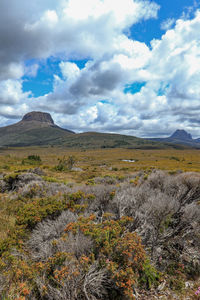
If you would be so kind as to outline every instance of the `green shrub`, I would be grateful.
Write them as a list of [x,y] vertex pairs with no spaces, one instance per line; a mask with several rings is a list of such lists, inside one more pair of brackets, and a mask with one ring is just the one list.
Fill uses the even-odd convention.
[[47,182],[61,182],[59,180],[53,177],[47,176],[43,176],[42,178]]
[[86,185],[95,185],[95,182],[93,177],[92,179],[88,179],[86,183]]
[[22,160],[22,165],[27,165],[25,164],[30,165],[37,165],[41,164],[42,161],[39,155],[29,155],[28,157]]
[[185,285],[186,277],[184,269],[184,265],[183,264],[176,262],[174,262],[170,264],[167,269],[167,272],[170,276],[169,280],[170,286],[170,288],[176,291],[181,291],[184,289]]
[[169,158],[172,160],[180,161],[180,159],[178,157],[172,156]]
[[8,165],[4,165],[3,164],[2,169],[6,170],[10,170],[10,166]]
[[30,155],[26,158],[29,160],[31,160],[41,162],[41,159],[39,155]]
[[146,260],[144,264],[143,265],[143,269],[141,273],[140,271],[140,275],[139,282],[140,286],[144,288],[151,289],[152,286],[155,286],[159,284],[160,275],[158,271],[150,264],[149,260]]
[[[64,210],[70,209],[71,211],[75,211],[79,212],[84,210],[86,206],[84,205],[80,205],[76,204],[76,201],[82,197],[82,193],[81,196],[78,192],[73,194],[67,195],[63,198],[59,199],[56,198],[58,197],[49,197],[45,198],[35,199],[32,202],[26,203],[21,207],[18,209],[17,216],[17,220],[16,224],[19,225],[24,225],[27,227],[26,228],[30,229],[34,228],[36,224],[43,220],[44,218],[52,216],[53,217],[57,216]],[[84,195],[85,199],[86,198],[88,197]]]
[[75,156],[71,155],[67,158],[65,156],[61,158],[58,159],[58,164],[55,168],[55,170],[59,171],[63,171],[72,170],[73,167],[76,161],[76,160]]

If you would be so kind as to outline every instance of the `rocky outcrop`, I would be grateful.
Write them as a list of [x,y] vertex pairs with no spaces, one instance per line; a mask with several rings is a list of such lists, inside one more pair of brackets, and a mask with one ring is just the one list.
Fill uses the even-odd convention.
[[34,112],[30,112],[25,115],[24,116],[22,120],[23,121],[35,121],[48,123],[53,125],[54,123],[54,122],[50,114],[48,113],[33,111]]

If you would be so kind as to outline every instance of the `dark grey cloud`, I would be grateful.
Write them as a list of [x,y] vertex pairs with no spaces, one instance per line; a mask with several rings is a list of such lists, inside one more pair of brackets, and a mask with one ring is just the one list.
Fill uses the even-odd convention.
[[[123,81],[124,76],[124,72],[120,66],[119,64],[115,63],[109,64],[109,61],[107,70],[101,69],[101,63],[99,63],[94,69],[94,65],[90,68],[79,77],[76,82],[71,85],[69,89],[70,93],[75,97],[88,97],[92,95],[96,96],[100,96],[104,95],[108,92],[113,90],[117,88],[119,84]],[[103,61],[104,65],[107,62]]]
[[11,64],[11,67],[13,63],[18,64],[23,64],[25,59],[30,59],[38,56],[46,46],[44,48],[43,42],[44,36],[38,32],[37,36],[26,30],[26,25],[37,20],[41,16],[45,9],[45,3],[52,7],[53,1],[42,1],[35,0],[30,2],[30,1],[21,0],[17,1],[13,0],[1,0],[0,3],[0,79],[12,78],[12,71],[6,71]]
[[120,125],[114,124],[110,124],[106,126],[102,127],[108,132],[116,132],[116,133],[120,131],[122,132],[125,131],[123,132],[128,132],[132,135],[134,135],[134,131],[139,129],[140,127],[141,129],[142,123],[143,122],[139,122],[136,124],[128,122],[129,123],[123,124],[118,124]]
[[38,102],[32,102],[31,108],[34,109],[38,109],[42,111],[47,111],[55,113],[60,113],[68,115],[74,115],[79,112],[84,103],[83,99],[79,101],[80,100],[76,100],[71,97],[70,94],[62,95],[62,98],[58,96],[56,96],[56,92],[55,94],[49,94],[47,98],[46,99],[42,98],[42,101]]

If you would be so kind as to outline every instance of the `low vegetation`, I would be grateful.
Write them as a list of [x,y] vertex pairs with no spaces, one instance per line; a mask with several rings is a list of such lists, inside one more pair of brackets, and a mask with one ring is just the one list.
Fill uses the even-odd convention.
[[[1,156],[0,201],[0,294],[2,300],[10,300],[14,299],[31,300],[63,299],[68,300],[154,299],[159,296],[165,299],[198,299],[200,282],[200,175],[196,161],[199,154],[195,149],[190,153],[186,151],[162,152],[145,152],[118,150],[113,151],[107,150],[86,152],[77,151],[64,153],[64,149],[58,149],[45,157],[47,150],[31,148],[13,152],[8,149]],[[123,163],[122,159],[135,161]]]
[[67,158],[64,156],[62,158],[58,158],[58,164],[55,168],[55,170],[59,171],[63,171],[72,170],[73,167],[76,161],[76,160],[75,156],[71,155]]

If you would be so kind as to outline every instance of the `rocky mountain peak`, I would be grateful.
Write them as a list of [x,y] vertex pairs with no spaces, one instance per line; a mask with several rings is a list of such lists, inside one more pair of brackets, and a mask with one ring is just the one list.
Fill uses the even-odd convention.
[[45,123],[54,124],[54,122],[50,114],[48,113],[33,111],[34,112],[30,112],[26,114],[25,114],[22,120],[23,121],[36,121]]
[[190,134],[184,130],[176,130],[171,136],[170,138],[182,140],[192,140],[192,138],[191,134]]

